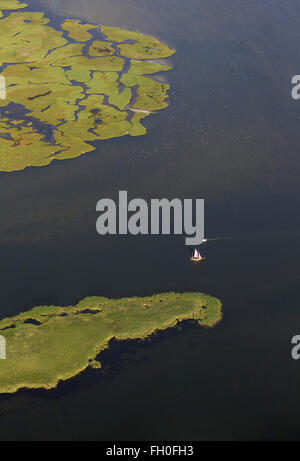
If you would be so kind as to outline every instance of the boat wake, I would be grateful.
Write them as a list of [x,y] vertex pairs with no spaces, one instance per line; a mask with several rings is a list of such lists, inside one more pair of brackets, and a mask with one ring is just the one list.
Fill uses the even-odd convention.
[[218,241],[230,239],[234,238],[232,237],[214,237],[216,238],[212,238],[204,239],[202,240],[201,244],[203,244],[214,241]]

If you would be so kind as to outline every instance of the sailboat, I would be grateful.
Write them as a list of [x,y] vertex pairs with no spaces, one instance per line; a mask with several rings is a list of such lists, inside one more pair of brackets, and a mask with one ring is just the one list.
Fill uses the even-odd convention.
[[193,254],[191,258],[189,259],[194,262],[200,262],[207,258],[204,258],[202,257],[198,249],[196,247],[193,252]]

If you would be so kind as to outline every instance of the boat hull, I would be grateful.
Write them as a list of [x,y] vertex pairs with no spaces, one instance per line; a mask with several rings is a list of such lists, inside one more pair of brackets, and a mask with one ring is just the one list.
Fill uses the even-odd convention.
[[203,261],[207,258],[200,258],[202,259],[194,258],[190,258],[190,261],[194,262],[198,262],[198,263]]

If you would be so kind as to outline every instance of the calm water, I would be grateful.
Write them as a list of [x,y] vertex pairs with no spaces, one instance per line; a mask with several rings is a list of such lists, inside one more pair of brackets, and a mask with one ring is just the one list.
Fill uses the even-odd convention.
[[[84,0],[42,0],[31,8],[53,14],[139,30],[156,36],[179,50],[172,59],[174,70],[166,76],[172,87],[170,108],[146,121],[150,135],[135,139],[125,138],[97,144],[97,151],[76,160],[56,162],[48,167],[0,176],[0,229],[1,317],[11,316],[38,304],[71,304],[88,295],[122,296],[145,295],[168,290],[199,290],[220,297],[224,303],[224,319],[214,330],[189,325],[161,335],[151,343],[115,344],[104,356],[104,373],[88,373],[50,393],[27,393],[0,400],[0,440],[34,439],[103,440],[167,439],[171,440],[262,439],[300,439],[300,364],[290,359],[290,339],[300,333],[299,286],[300,273],[299,186],[300,104],[291,99],[291,76],[300,73],[300,0],[188,0]],[[204,251],[208,261],[199,267],[191,266],[183,238],[100,238],[95,231],[95,204],[102,197],[117,198],[118,190],[128,190],[130,197],[206,198],[206,233],[208,237],[228,237],[207,244]]]

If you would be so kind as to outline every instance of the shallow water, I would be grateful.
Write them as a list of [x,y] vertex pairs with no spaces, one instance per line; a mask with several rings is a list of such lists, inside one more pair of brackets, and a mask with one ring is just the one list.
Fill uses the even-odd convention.
[[[258,0],[215,0],[189,0],[188,4],[178,0],[116,0],[57,1],[43,0],[33,6],[39,11],[47,8],[55,14],[138,30],[154,35],[178,49],[171,59],[175,67],[166,77],[171,84],[171,104],[169,109],[147,119],[148,137],[124,138],[99,143],[95,152],[70,161],[55,162],[44,168],[30,168],[21,173],[0,174],[0,232],[1,318],[41,304],[72,304],[88,295],[120,296],[141,295],[170,290],[199,290],[220,297],[224,303],[224,320],[213,330],[191,326],[165,333],[150,344],[114,345],[105,357],[107,373],[90,373],[63,387],[56,393],[33,393],[0,400],[0,439],[88,439],[109,440],[162,439],[176,440],[257,439],[297,439],[300,435],[298,427],[300,366],[290,358],[290,339],[300,328],[299,297],[299,178],[300,104],[291,99],[291,77],[300,71],[300,1]],[[208,259],[203,265],[195,267],[188,262],[189,253],[181,237],[135,237],[101,238],[95,233],[96,203],[102,197],[117,198],[118,190],[128,190],[130,197],[206,198],[206,237],[228,237],[207,243],[203,250]]]

